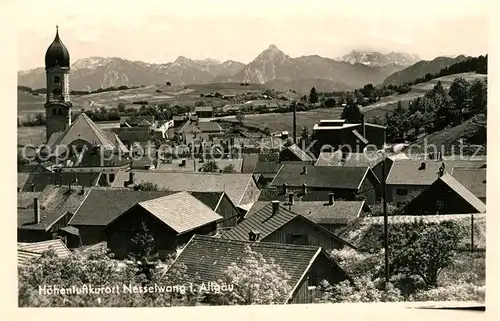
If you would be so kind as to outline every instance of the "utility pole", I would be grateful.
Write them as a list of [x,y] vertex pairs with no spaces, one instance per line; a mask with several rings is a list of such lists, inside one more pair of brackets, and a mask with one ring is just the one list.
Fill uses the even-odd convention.
[[297,144],[296,139],[296,102],[294,101],[292,101],[293,120],[293,143],[296,144]]
[[389,282],[390,277],[389,274],[389,251],[388,228],[388,221],[387,204],[386,173],[386,153],[384,149],[383,153],[382,168],[382,187],[383,201],[384,223],[384,239],[385,261],[385,288],[387,289]]

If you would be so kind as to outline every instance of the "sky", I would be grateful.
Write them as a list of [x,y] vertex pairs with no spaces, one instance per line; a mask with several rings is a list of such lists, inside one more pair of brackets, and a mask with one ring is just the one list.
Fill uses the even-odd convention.
[[45,51],[54,38],[57,24],[63,42],[69,50],[72,63],[79,59],[93,56],[112,57],[156,63],[170,62],[181,56],[196,59],[212,58],[222,61],[233,59],[247,64],[272,43],[291,57],[316,54],[324,57],[335,58],[354,50],[367,50],[383,52],[400,51],[417,54],[423,59],[430,60],[440,55],[451,56],[462,54],[477,56],[488,52],[488,32],[489,0],[378,0],[374,1],[350,0],[185,0],[143,0],[139,1],[91,0],[82,1],[54,0],[18,0],[18,70],[25,70],[43,66]]

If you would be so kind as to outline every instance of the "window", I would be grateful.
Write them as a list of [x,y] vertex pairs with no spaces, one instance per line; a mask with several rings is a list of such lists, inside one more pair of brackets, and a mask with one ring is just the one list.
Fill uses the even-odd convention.
[[58,111],[58,115],[62,115],[63,113],[61,108],[59,108]]
[[444,208],[444,201],[439,200],[437,201],[436,202],[436,206],[437,210],[443,210]]
[[307,235],[299,233],[294,233],[289,235],[289,239],[291,244],[300,245],[308,245],[308,240]]
[[112,183],[113,182],[115,178],[115,174],[109,174],[109,182]]
[[54,78],[54,82],[55,84],[59,84],[60,82],[61,81],[59,76],[55,76]]
[[61,92],[61,88],[57,88],[59,87],[53,89],[53,94],[56,95],[60,95],[62,91]]
[[405,188],[397,188],[396,190],[396,194],[399,195],[403,196],[408,194],[408,190]]
[[56,109],[54,109],[53,108],[52,113],[53,116],[57,115],[57,113]]

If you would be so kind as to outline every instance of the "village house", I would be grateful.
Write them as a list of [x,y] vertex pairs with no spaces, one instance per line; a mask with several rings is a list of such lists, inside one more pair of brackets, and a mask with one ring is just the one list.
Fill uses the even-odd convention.
[[107,244],[108,248],[114,253],[116,258],[126,258],[134,249],[133,239],[140,230],[142,224],[144,223],[155,239],[155,247],[160,256],[164,258],[170,254],[175,253],[179,247],[187,243],[194,234],[215,234],[217,230],[217,223],[222,217],[192,195],[186,192],[180,192],[146,201],[140,202],[110,222],[105,229]]
[[[371,211],[364,201],[343,201],[335,200],[334,194],[330,193],[327,201],[296,201],[291,193],[287,202],[283,202],[283,207],[284,207],[293,212],[303,215],[312,221],[334,233],[355,221],[364,217],[366,213]],[[268,205],[269,201],[257,201],[245,215],[245,219],[251,216],[262,208]]]
[[56,255],[60,258],[65,258],[71,256],[71,251],[69,250],[61,239],[54,239],[45,241],[28,243],[20,242],[17,243],[17,260],[18,266],[22,266],[28,263],[31,259],[40,257],[45,251],[53,250]]
[[317,156],[325,144],[326,145],[330,145],[335,151],[341,147],[343,147],[350,152],[362,152],[367,145],[373,145],[380,149],[386,144],[386,127],[368,123],[364,123],[364,117],[361,123],[347,123],[344,119],[334,120],[322,120],[313,126],[312,141],[316,141],[316,142],[312,149]]
[[471,192],[484,203],[486,203],[486,176],[487,176],[485,168],[453,168],[450,174],[459,182]]
[[280,162],[287,161],[296,161],[305,162],[310,164],[314,164],[314,157],[301,149],[298,145],[294,144],[285,148],[279,155],[279,160]]
[[213,107],[211,106],[197,106],[199,107],[195,107],[195,114],[200,118],[212,118],[213,116]]
[[288,195],[290,192],[301,195],[303,197],[308,194],[318,192],[322,195],[330,193],[334,193],[339,199],[352,201],[364,199],[368,205],[374,204],[378,202],[380,197],[380,183],[374,173],[369,167],[326,166],[320,166],[304,165],[284,163],[269,186],[276,188],[279,195]]
[[18,192],[41,192],[49,185],[63,185],[67,186],[72,183],[89,187],[96,186],[98,185],[101,178],[101,172],[58,172],[54,173],[50,172],[35,172],[33,173],[18,173]]
[[155,116],[145,115],[132,115],[130,116],[121,116],[120,119],[120,127],[141,127],[150,129],[154,129],[156,127],[157,123]]
[[459,168],[472,168],[479,169],[486,165],[486,161],[456,160],[445,161],[435,160],[412,160],[396,159],[393,163],[386,177],[387,193],[387,201],[397,203],[408,202],[430,186],[439,178],[440,168],[443,168],[443,173],[448,173]]
[[319,246],[327,250],[340,249],[346,246],[351,247],[351,245],[331,232],[327,229],[317,224],[307,215],[303,215],[289,210],[278,201],[272,201],[251,215],[246,217],[235,227],[226,231],[220,236],[225,239],[229,239],[245,241],[253,241],[305,245]]
[[320,247],[262,242],[258,242],[224,239],[201,235],[194,235],[169,269],[166,275],[182,266],[186,266],[188,275],[190,279],[199,281],[196,285],[207,284],[224,278],[225,272],[233,263],[238,264],[245,258],[240,254],[244,253],[246,247],[260,255],[268,262],[272,260],[282,268],[290,277],[288,283],[291,289],[282,304],[292,303],[312,303],[315,297],[317,287],[324,279],[333,285],[350,278],[344,270]]
[[224,191],[232,202],[237,206],[252,203],[258,200],[260,194],[260,190],[257,186],[252,174],[242,174],[236,173],[228,174],[224,173],[194,172],[175,172],[155,170],[155,171],[134,170],[127,173],[123,173],[113,181],[112,187],[120,187],[138,185],[142,183],[150,183],[155,184],[161,189],[165,189],[172,191],[205,192],[207,191],[218,192]]
[[402,213],[409,215],[425,215],[448,214],[459,214],[482,213],[486,213],[486,205],[470,191],[451,175],[447,173],[445,173],[435,181],[427,188],[402,208]]

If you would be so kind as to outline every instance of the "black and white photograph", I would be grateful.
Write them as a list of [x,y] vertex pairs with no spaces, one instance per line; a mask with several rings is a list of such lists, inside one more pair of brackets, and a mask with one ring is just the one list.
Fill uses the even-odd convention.
[[[8,224],[17,239],[17,290],[17,307],[179,307],[265,305],[340,305],[346,303],[397,303],[424,306],[428,301],[447,308],[447,302],[485,310],[486,286],[487,144],[489,1],[315,1],[223,1],[197,0],[175,1],[18,1],[17,32],[17,134],[17,210],[17,232]],[[4,183],[12,192],[14,181]],[[16,217],[9,209],[2,216]]]

